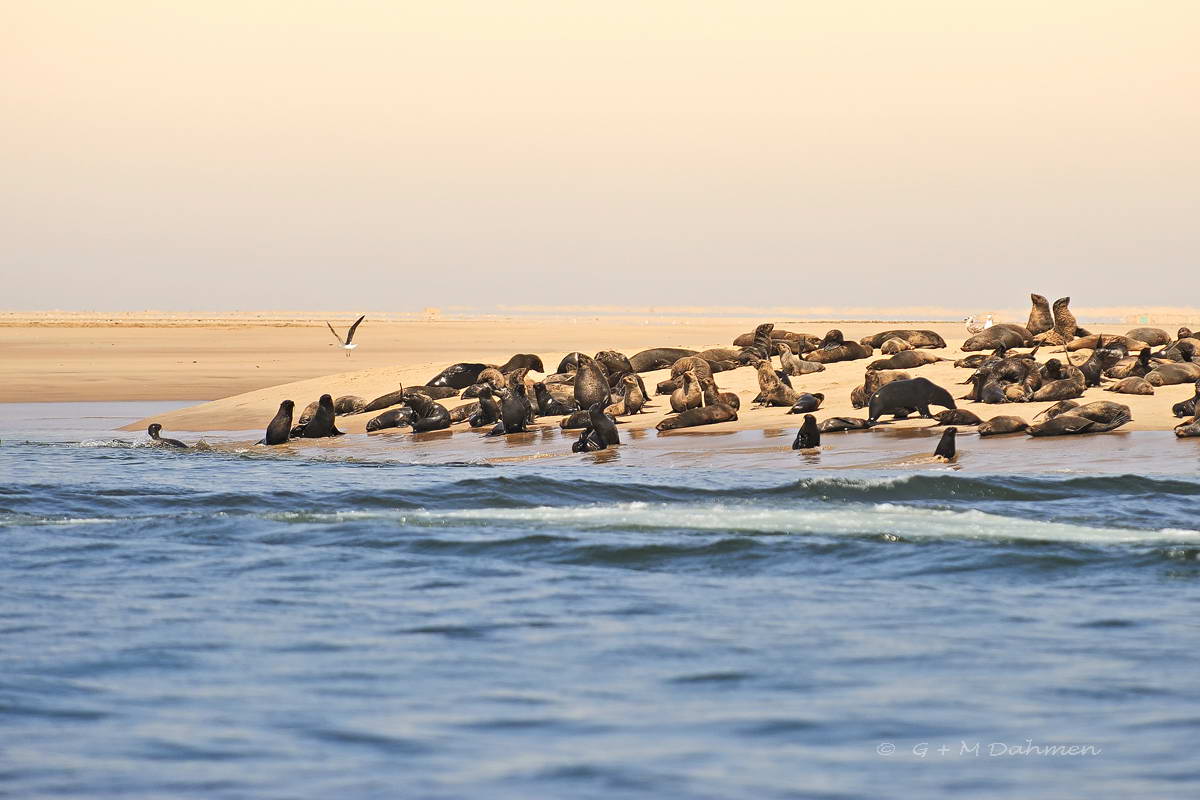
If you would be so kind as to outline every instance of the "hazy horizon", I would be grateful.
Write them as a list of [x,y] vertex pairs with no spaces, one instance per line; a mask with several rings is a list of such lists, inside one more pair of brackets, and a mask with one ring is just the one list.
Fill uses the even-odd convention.
[[5,107],[0,265],[6,309],[185,310],[559,306],[1021,307],[1031,290],[1084,307],[1188,305],[1200,245],[1199,72],[1194,52],[1200,5],[1170,2],[847,3],[827,8],[779,1],[744,4],[523,2],[414,4],[390,2],[51,2],[8,8],[0,97]]

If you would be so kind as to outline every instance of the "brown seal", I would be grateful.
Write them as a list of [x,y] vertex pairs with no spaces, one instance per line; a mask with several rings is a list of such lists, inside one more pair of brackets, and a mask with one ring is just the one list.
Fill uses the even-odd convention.
[[762,359],[757,362],[758,380],[760,391],[760,406],[784,406],[791,407],[796,402],[797,394],[792,388],[782,383],[769,361]]
[[734,421],[738,419],[737,411],[730,406],[723,403],[719,403],[699,408],[694,408],[664,419],[657,424],[656,428],[660,431],[667,431],[680,428],[711,424],[728,421]]
[[624,389],[624,394],[621,399],[605,408],[604,413],[614,416],[623,416],[641,413],[645,400],[645,396],[642,391],[636,376],[632,374],[627,374],[621,380],[621,384]]
[[983,422],[977,428],[978,435],[982,437],[1022,432],[1028,428],[1028,423],[1019,417],[1008,415],[1000,415]]
[[890,338],[900,338],[918,348],[946,348],[946,343],[942,336],[931,330],[893,329],[865,337],[859,340],[862,345],[869,347],[879,347]]
[[914,349],[914,347],[910,342],[898,337],[893,337],[883,342],[880,348],[881,352],[885,355],[894,355],[898,353]]
[[1054,322],[1049,303],[1046,297],[1038,294],[1030,293],[1032,306],[1026,327],[1029,333],[1035,336],[1053,329]]
[[694,370],[689,370],[681,375],[682,385],[672,393],[670,402],[673,411],[679,413],[694,408],[701,407],[705,404],[700,382]]
[[1105,389],[1107,391],[1124,394],[1145,395],[1154,395],[1154,386],[1147,379],[1140,377],[1128,377]]
[[888,358],[873,361],[867,366],[867,370],[890,370],[909,369],[946,360],[931,353],[926,350],[919,350],[913,349],[898,353]]

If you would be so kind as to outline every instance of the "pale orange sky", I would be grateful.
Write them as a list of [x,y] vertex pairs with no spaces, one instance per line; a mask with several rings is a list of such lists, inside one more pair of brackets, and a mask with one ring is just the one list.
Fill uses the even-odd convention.
[[1193,2],[605,2],[183,2],[48,0],[7,6],[0,35],[0,263],[6,308],[419,308],[438,305],[559,304],[862,306],[910,305],[1019,306],[1029,291],[1073,296],[1080,305],[1195,304],[1200,202],[1200,4]]

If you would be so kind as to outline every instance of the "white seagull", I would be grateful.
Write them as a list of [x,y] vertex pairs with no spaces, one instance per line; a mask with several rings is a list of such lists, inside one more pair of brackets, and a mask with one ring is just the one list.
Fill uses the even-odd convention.
[[349,357],[352,350],[358,346],[352,342],[356,330],[359,325],[365,318],[365,313],[353,323],[348,330],[345,340],[336,332],[330,323],[326,323],[329,329],[342,348],[346,350],[346,356]]
[[963,319],[964,323],[969,334],[974,335],[983,331],[985,326],[977,321],[974,316],[970,316]]

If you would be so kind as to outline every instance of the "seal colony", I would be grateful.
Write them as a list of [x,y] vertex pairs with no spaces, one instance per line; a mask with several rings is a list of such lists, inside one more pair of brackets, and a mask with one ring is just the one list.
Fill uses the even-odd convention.
[[[957,427],[959,437],[1014,434],[1042,435],[1066,424],[1046,425],[1041,412],[1061,400],[1117,402],[1130,410],[1079,428],[1084,433],[1124,427],[1136,419],[1147,428],[1146,400],[1155,400],[1163,418],[1149,425],[1192,430],[1194,414],[1175,416],[1171,405],[1189,411],[1200,371],[1189,329],[1173,332],[1152,328],[1082,330],[1070,313],[1067,297],[1033,306],[1035,335],[1024,325],[1000,321],[967,340],[945,341],[955,333],[948,323],[938,329],[840,327],[802,332],[765,322],[740,335],[729,335],[726,345],[679,347],[670,342],[632,352],[613,349],[547,353],[535,345],[501,356],[473,357],[470,346],[418,376],[407,370],[405,383],[368,390],[340,375],[304,383],[318,388],[276,393],[273,406],[286,399],[315,406],[280,437],[277,423],[263,443],[368,432],[375,435],[470,432],[480,435],[517,436],[556,427],[585,442],[579,449],[619,446],[592,435],[610,422],[622,447],[633,441],[627,432],[654,427],[664,436],[702,427],[713,430],[784,426],[795,431],[805,414],[813,414],[820,433],[922,426],[920,418]],[[211,430],[175,420],[161,419],[173,430]],[[828,436],[822,445],[836,447],[839,436]],[[323,404],[312,400],[322,393],[330,396]],[[591,418],[596,404],[604,419]]]

